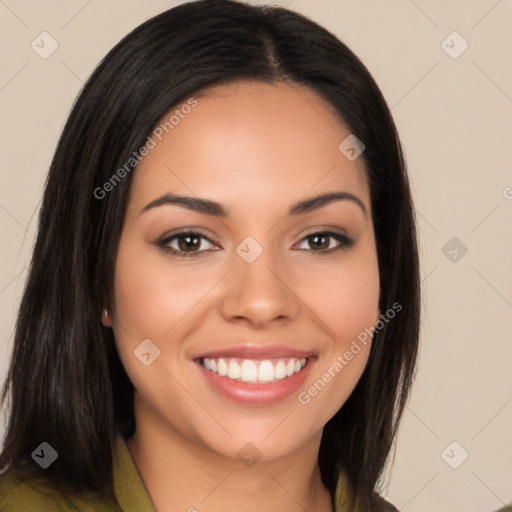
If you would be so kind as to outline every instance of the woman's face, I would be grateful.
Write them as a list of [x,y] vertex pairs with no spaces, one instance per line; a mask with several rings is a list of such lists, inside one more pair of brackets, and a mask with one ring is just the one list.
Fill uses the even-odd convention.
[[[356,338],[379,319],[379,275],[368,185],[362,158],[350,159],[338,147],[351,134],[319,96],[302,86],[239,83],[211,88],[196,97],[196,106],[180,110],[181,115],[167,129],[135,170],[116,261],[113,324],[118,351],[136,391],[135,406],[138,429],[159,431],[226,457],[234,457],[250,441],[264,457],[276,458],[320,440],[322,429],[350,395],[366,365],[371,342],[363,343]],[[338,199],[308,203],[313,197],[341,193]],[[188,197],[187,203],[172,201],[174,196]],[[178,230],[192,230],[196,233],[177,235]]]

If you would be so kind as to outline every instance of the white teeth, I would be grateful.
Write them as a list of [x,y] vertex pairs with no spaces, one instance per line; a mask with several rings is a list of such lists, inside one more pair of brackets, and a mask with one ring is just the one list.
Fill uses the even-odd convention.
[[249,382],[256,383],[257,379],[258,369],[254,361],[248,360],[244,360],[241,366],[241,380],[245,382]]
[[209,358],[203,358],[202,363],[205,368],[221,376],[230,378],[239,382],[256,383],[266,383],[290,377],[304,368],[307,362],[307,358],[299,359],[290,359],[280,360],[275,364],[271,360],[257,361],[247,359],[243,359],[240,364],[235,358],[221,358],[217,359]]
[[235,360],[231,360],[229,363],[227,376],[232,379],[236,379],[240,378],[241,375],[240,366]]
[[286,367],[283,361],[280,361],[275,365],[274,370],[274,376],[276,380],[281,379],[286,377]]
[[217,372],[219,375],[224,376],[228,375],[228,367],[224,359],[219,359],[217,366]]
[[295,362],[292,358],[288,363],[286,367],[286,374],[288,377],[294,374],[295,370]]
[[262,361],[260,364],[258,371],[258,380],[261,382],[269,382],[274,380],[274,368],[271,362],[272,361]]

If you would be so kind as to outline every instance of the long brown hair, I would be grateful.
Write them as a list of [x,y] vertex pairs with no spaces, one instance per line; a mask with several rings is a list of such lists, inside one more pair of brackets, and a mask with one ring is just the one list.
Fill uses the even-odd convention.
[[160,119],[176,105],[210,85],[247,79],[274,83],[280,80],[308,86],[329,102],[347,126],[365,144],[364,159],[369,182],[380,275],[380,309],[385,312],[398,302],[403,311],[376,333],[366,369],[349,399],[325,426],[319,452],[322,479],[333,495],[340,472],[345,471],[356,494],[366,500],[374,488],[389,456],[414,375],[418,346],[420,314],[420,283],[414,212],[403,153],[391,114],[378,87],[362,62],[334,35],[302,15],[281,8],[250,5],[228,0],[202,0],[173,7],[136,28],[109,52],[86,83],[69,116],[51,164],[40,214],[36,243],[16,325],[13,354],[2,397],[4,407],[9,397],[10,412],[0,468],[18,468],[28,461],[34,448],[44,441],[57,448],[59,457],[42,475],[50,482],[83,492],[112,493],[112,455],[116,431],[127,437],[134,433],[133,388],[116,353],[112,332],[99,322],[104,301],[111,296],[116,255],[133,169],[103,198],[94,193],[142,147]]

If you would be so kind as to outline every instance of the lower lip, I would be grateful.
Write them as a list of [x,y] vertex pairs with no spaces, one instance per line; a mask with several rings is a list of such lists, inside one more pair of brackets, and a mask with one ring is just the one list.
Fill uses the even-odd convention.
[[207,369],[198,360],[196,363],[203,374],[213,388],[220,394],[233,402],[243,405],[271,405],[281,401],[288,397],[298,390],[309,374],[314,362],[314,358],[308,358],[306,366],[299,372],[291,376],[268,383],[260,384],[239,382],[230,378],[221,376]]

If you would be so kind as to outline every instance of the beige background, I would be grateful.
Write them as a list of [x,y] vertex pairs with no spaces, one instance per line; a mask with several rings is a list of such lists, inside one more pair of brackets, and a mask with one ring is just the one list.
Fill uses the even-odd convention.
[[[377,80],[392,110],[406,150],[417,206],[421,239],[425,309],[420,366],[410,406],[405,415],[397,445],[395,462],[382,494],[406,512],[441,511],[488,512],[512,501],[512,229],[512,174],[510,170],[512,133],[511,1],[357,0],[278,0],[274,2],[307,15],[334,32],[360,56]],[[0,378],[2,382],[11,348],[15,312],[23,288],[45,176],[62,126],[81,85],[108,50],[135,26],[154,15],[181,2],[168,1],[84,0],[50,1],[0,0],[0,111],[1,121],[0,226]],[[45,30],[59,43],[56,51],[44,60],[30,45]],[[470,457],[455,470],[448,465],[460,462],[465,449]],[[453,236],[456,244],[443,248]],[[50,40],[45,38],[45,49],[50,48]],[[461,243],[468,249],[462,256]]]

